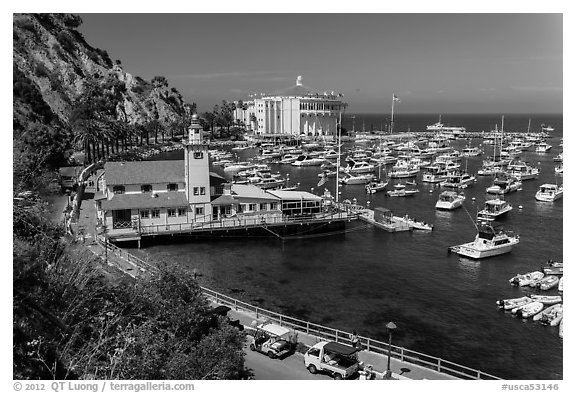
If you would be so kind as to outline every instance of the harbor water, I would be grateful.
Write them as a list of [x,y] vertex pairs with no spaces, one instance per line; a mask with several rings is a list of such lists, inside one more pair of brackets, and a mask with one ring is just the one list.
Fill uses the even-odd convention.
[[[495,304],[498,299],[519,297],[531,293],[538,293],[537,289],[512,287],[507,280],[517,274],[538,270],[550,259],[563,261],[563,199],[550,203],[536,201],[534,196],[539,186],[545,183],[563,183],[562,175],[555,175],[553,157],[561,152],[562,116],[532,115],[532,131],[539,131],[541,123],[551,124],[555,128],[547,142],[554,147],[548,153],[522,152],[521,159],[542,168],[538,179],[524,181],[521,190],[504,197],[514,208],[501,222],[508,229],[520,235],[520,244],[509,254],[481,260],[468,259],[448,252],[448,247],[473,240],[477,232],[472,220],[487,198],[486,188],[492,184],[492,176],[483,176],[463,191],[466,197],[463,210],[439,211],[434,207],[442,187],[421,182],[421,172],[416,179],[419,194],[405,198],[388,197],[384,191],[368,196],[363,185],[342,186],[342,200],[355,198],[359,204],[388,208],[396,215],[407,215],[434,225],[433,232],[411,232],[389,233],[360,221],[349,223],[346,232],[319,237],[284,240],[273,238],[221,238],[149,244],[137,252],[148,254],[152,259],[198,270],[201,284],[256,305],[302,319],[347,331],[357,330],[360,335],[387,341],[386,323],[392,321],[398,326],[393,335],[393,344],[448,360],[507,379],[563,379],[563,346],[556,327],[544,326],[530,319],[522,320],[499,310]],[[327,188],[334,194],[335,186],[334,177],[318,188],[319,167],[298,168],[289,165],[271,164],[272,171],[289,176],[290,184],[300,183],[300,189],[320,194]],[[445,125],[464,126],[470,131],[488,131],[500,124],[500,115],[454,115],[441,118]],[[437,121],[437,117],[430,115],[399,116],[395,120],[395,130],[416,132]],[[379,129],[386,121],[384,116],[357,115],[354,120],[356,131]],[[507,132],[526,132],[529,115],[506,116],[504,128]],[[483,144],[484,155],[461,160],[463,168],[467,164],[469,173],[476,174],[486,156],[492,154],[493,146]],[[483,139],[461,140],[450,143],[459,150],[467,144],[479,145]],[[257,154],[257,149],[238,152],[241,161]],[[344,116],[344,127],[352,129],[351,116]],[[388,184],[388,190],[393,184],[406,179],[397,179]],[[181,152],[173,152],[172,157],[181,157]],[[556,295],[557,288],[546,293]]]

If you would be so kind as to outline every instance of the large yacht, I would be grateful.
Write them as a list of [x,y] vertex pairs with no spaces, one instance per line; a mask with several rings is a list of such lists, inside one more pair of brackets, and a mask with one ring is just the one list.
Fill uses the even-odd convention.
[[478,226],[478,232],[475,238],[472,242],[450,247],[450,251],[454,252],[462,256],[478,259],[499,255],[510,252],[514,246],[519,243],[519,236],[505,232],[501,227],[497,227],[487,224],[482,224]]
[[490,199],[486,201],[483,209],[477,213],[477,219],[480,221],[492,221],[499,218],[507,213],[514,208],[506,201],[499,199]]
[[465,200],[465,196],[463,194],[459,194],[454,191],[443,191],[439,196],[439,198],[435,205],[436,209],[443,210],[453,210],[462,206],[463,201]]
[[563,185],[559,186],[555,184],[544,184],[539,187],[539,189],[534,196],[538,201],[551,202],[555,201],[563,196]]

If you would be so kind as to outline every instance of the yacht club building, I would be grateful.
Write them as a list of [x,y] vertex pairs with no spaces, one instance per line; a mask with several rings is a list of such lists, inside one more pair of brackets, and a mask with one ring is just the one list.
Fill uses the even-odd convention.
[[184,160],[123,162],[107,162],[104,166],[104,173],[98,181],[98,192],[95,198],[97,210],[97,224],[105,236],[114,241],[140,240],[144,236],[150,236],[207,231],[222,229],[228,230],[273,224],[287,225],[286,221],[295,217],[311,219],[323,211],[323,199],[305,191],[274,191],[264,190],[252,185],[228,184],[223,177],[209,171],[208,145],[202,138],[202,129],[195,114],[184,147]]
[[234,112],[235,120],[245,122],[254,115],[256,121],[251,125],[255,133],[260,135],[269,134],[281,134],[299,136],[324,136],[336,134],[339,114],[344,111],[347,105],[342,99],[343,95],[332,92],[320,92],[303,85],[301,76],[298,77],[294,86],[274,92],[253,100],[244,102],[245,109],[238,109]]

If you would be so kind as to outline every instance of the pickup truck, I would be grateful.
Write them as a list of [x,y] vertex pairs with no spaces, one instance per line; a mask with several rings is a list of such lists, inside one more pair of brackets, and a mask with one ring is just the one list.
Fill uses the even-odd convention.
[[349,378],[356,374],[359,369],[359,365],[356,353],[361,349],[355,348],[336,342],[319,342],[313,346],[305,353],[304,358],[305,365],[309,372],[313,374],[320,372],[324,372],[329,374],[335,379],[344,379]]
[[268,355],[271,359],[280,358],[289,354],[292,350],[292,340],[293,338],[289,329],[272,323],[263,323],[258,325],[253,336],[248,336],[250,350],[260,352]]

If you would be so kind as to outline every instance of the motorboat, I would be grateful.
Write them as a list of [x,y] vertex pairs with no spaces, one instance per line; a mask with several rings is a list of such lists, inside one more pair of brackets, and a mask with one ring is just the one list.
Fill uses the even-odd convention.
[[540,143],[535,144],[535,151],[538,153],[545,153],[550,151],[552,147],[552,146],[544,142],[540,142]]
[[548,266],[546,267],[542,267],[541,271],[546,275],[560,276],[563,275],[563,266],[557,267]]
[[365,186],[367,193],[371,194],[380,191],[385,190],[386,186],[387,186],[388,182],[380,181],[371,181]]
[[512,285],[516,285],[521,287],[523,286],[527,286],[535,282],[540,280],[544,277],[544,273],[540,271],[535,271],[529,273],[523,274],[519,274],[509,279],[509,281]]
[[478,259],[495,256],[510,252],[514,246],[518,244],[520,240],[518,235],[515,235],[509,232],[505,232],[500,226],[494,226],[487,223],[481,223],[478,227],[478,232],[474,241],[455,246],[450,247],[449,250],[463,256]]
[[490,199],[485,201],[485,205],[483,209],[477,213],[477,219],[481,221],[493,221],[499,218],[514,209],[511,205],[506,201],[499,199]]
[[241,171],[249,169],[253,167],[253,165],[248,162],[237,162],[229,165],[225,165],[224,169],[222,170],[227,173],[237,173]]
[[551,132],[555,130],[554,128],[548,125],[542,124],[541,126],[541,130],[544,132]]
[[443,187],[454,188],[467,188],[469,184],[473,184],[477,179],[466,172],[456,171],[448,174],[446,180],[445,180],[439,184]]
[[454,191],[444,191],[439,195],[439,199],[436,203],[435,208],[441,210],[453,210],[457,208],[462,206],[464,199],[465,201],[465,197],[463,194],[459,194]]
[[370,174],[359,174],[357,175],[345,175],[345,177],[341,179],[340,178],[340,182],[347,185],[351,185],[366,184],[370,182],[374,179],[374,175]]
[[554,287],[558,286],[559,281],[559,277],[554,275],[549,275],[538,281],[536,285],[540,290],[545,290],[543,291],[549,290]]
[[482,154],[484,152],[478,147],[471,147],[470,145],[462,149],[462,156],[467,157],[478,156]]
[[279,179],[272,177],[265,177],[253,184],[256,186],[262,189],[273,189],[281,187],[285,182],[285,180],[283,179]]
[[558,295],[533,295],[535,294],[529,296],[535,301],[542,302],[545,306],[549,306],[564,302],[563,301],[562,296]]
[[496,175],[501,172],[502,172],[502,167],[498,166],[483,166],[478,170],[477,175],[482,176],[492,176]]
[[524,162],[513,162],[508,165],[508,174],[517,179],[523,181],[523,180],[536,179],[540,173],[540,169],[531,166]]
[[563,306],[560,302],[549,306],[539,313],[533,316],[533,321],[539,321],[543,324],[550,324],[554,320],[560,315],[562,315],[563,311]]
[[563,277],[564,276],[560,277],[558,285],[558,291],[561,295],[563,292]]
[[512,309],[511,312],[517,316],[521,316],[523,318],[528,318],[532,317],[537,314],[543,310],[544,306],[541,302],[533,301],[532,302],[517,308]]
[[294,166],[300,167],[309,166],[318,166],[322,165],[325,161],[323,158],[315,157],[311,157],[313,156],[303,154],[298,157],[292,164]]
[[397,216],[393,216],[392,219],[395,221],[400,221],[406,224],[412,228],[418,230],[422,230],[429,231],[433,230],[433,225],[427,223],[423,221],[418,221],[412,218],[407,215],[406,215],[402,217]]
[[553,158],[553,161],[556,162],[563,162],[563,152],[560,152],[558,155]]
[[296,161],[299,156],[299,155],[291,153],[288,153],[283,155],[280,161],[281,164],[291,164],[295,161]]
[[552,202],[560,198],[562,198],[563,194],[563,185],[550,184],[546,183],[546,184],[541,185],[535,195],[536,200],[546,202]]
[[496,177],[493,182],[493,185],[487,188],[486,191],[487,193],[501,195],[516,191],[520,189],[522,185],[522,182],[510,176],[505,173],[501,172]]
[[507,311],[528,304],[533,301],[530,297],[526,296],[522,296],[524,297],[497,300],[496,303],[499,307],[499,308],[503,309]]
[[356,175],[360,174],[369,173],[373,172],[375,170],[375,166],[365,161],[355,161],[350,159],[346,161],[348,161],[348,165],[345,169],[344,167],[344,172],[352,175]]
[[445,180],[448,172],[444,168],[439,165],[433,165],[425,168],[425,171],[422,176],[422,182],[431,183],[439,183]]
[[409,167],[405,168],[393,169],[387,175],[391,178],[404,178],[415,177],[419,172],[419,167]]
[[563,174],[563,164],[559,164],[561,165],[555,167],[555,173],[559,174]]
[[337,159],[339,155],[338,154],[335,150],[331,149],[329,150],[327,150],[322,153],[321,156],[326,159]]
[[412,196],[420,191],[417,189],[406,189],[406,186],[403,184],[397,184],[395,185],[394,186],[394,190],[389,191],[388,190],[387,195],[391,197],[403,197]]

